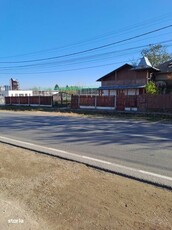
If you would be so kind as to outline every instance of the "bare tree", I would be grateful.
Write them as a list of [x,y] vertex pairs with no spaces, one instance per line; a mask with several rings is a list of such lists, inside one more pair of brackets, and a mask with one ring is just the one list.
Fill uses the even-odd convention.
[[149,47],[145,49],[142,50],[141,53],[142,56],[146,56],[149,60],[153,67],[158,66],[158,65],[170,60],[171,58],[172,60],[172,54],[168,53],[166,48],[167,47],[160,44],[156,44],[158,45],[149,45]]

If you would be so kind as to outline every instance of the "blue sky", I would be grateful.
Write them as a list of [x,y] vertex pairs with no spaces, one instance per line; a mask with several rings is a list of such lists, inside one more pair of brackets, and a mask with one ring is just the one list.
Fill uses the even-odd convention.
[[[172,0],[146,0],[142,1],[130,0],[122,0],[118,1],[114,0],[38,0],[0,0],[0,7],[0,85],[9,83],[9,79],[12,77],[19,80],[21,88],[42,87],[53,87],[56,83],[60,86],[70,85],[97,86],[96,80],[105,74],[126,63],[139,59],[141,50],[150,44],[154,44],[162,42],[166,45],[169,52],[172,52],[172,27],[167,28],[153,33],[123,42],[120,41],[127,39],[168,26],[172,24]],[[113,43],[114,44],[103,48],[96,48]]]

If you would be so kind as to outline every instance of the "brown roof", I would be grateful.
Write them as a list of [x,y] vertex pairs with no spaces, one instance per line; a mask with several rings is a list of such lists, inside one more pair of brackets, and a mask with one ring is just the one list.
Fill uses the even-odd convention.
[[132,68],[133,66],[129,64],[128,65],[127,63],[123,65],[109,73],[98,79],[97,81],[101,81],[105,78],[108,77],[118,71],[127,67]]
[[172,71],[172,60],[170,60],[168,61],[163,63],[158,66],[158,67],[162,73],[171,73]]

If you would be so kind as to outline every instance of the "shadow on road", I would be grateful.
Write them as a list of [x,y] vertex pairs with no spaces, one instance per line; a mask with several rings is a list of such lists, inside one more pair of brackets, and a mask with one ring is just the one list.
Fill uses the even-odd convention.
[[[154,123],[142,121],[123,120],[115,119],[117,120],[98,118],[99,119],[91,118],[86,118],[55,116],[20,116],[8,116],[0,118],[0,129],[1,133],[11,132],[15,131],[17,138],[17,132],[27,132],[32,130],[38,140],[48,140],[52,142],[59,143],[63,142],[70,143],[91,143],[94,145],[101,145],[116,144],[120,145],[141,144],[146,144],[146,148],[150,145],[156,144],[153,148],[161,148],[161,143],[168,142],[172,140],[172,124],[164,123]],[[171,148],[172,144],[165,146]]]

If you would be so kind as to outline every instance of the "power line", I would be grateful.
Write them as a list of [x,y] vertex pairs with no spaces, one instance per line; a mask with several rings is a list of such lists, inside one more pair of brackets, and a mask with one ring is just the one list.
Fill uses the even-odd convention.
[[[95,61],[98,60],[103,60],[107,59],[109,55],[113,55],[113,58],[116,56],[114,56],[115,54],[119,56],[119,55],[123,53],[123,56],[125,52],[128,51],[139,50],[137,49],[145,48],[149,46],[149,44],[146,45],[138,46],[134,47],[130,47],[125,49],[117,50],[112,51],[98,54],[90,55],[85,57],[81,57],[77,58],[64,60],[58,61],[49,62],[45,63],[46,62],[42,63],[30,64],[25,65],[9,66],[1,67],[1,70],[8,70],[18,68],[37,67],[45,67],[49,66],[56,65],[55,67],[57,67],[57,63],[59,68],[59,64],[64,65],[78,64]],[[172,39],[168,40],[159,42],[162,44],[164,44],[172,41]],[[155,44],[157,43],[153,44],[151,45],[157,45]],[[169,44],[168,46],[170,46]]]
[[66,57],[74,56],[79,54],[83,54],[89,52],[90,52],[101,49],[112,46],[116,44],[118,44],[131,40],[148,35],[149,34],[151,34],[159,31],[164,30],[168,28],[172,27],[172,23],[171,25],[165,26],[148,32],[144,33],[128,38],[114,42],[107,44],[92,48],[76,52],[68,54],[57,56],[44,58],[38,59],[29,60],[19,61],[0,62],[1,63],[12,64],[19,63],[36,62],[44,61],[49,60],[58,59]]
[[[97,40],[101,40],[108,37],[112,37],[112,35],[113,35],[117,36],[122,34],[126,34],[127,31],[131,32],[132,29],[132,31],[137,29],[137,31],[139,27],[142,28],[146,27],[146,28],[151,25],[156,25],[160,21],[161,23],[164,19],[168,19],[167,15],[171,17],[171,13],[170,13],[162,15],[158,16],[157,16],[153,18],[147,19],[141,22],[142,23],[137,23],[127,26],[124,27],[117,31],[111,30],[113,31],[106,32],[89,39],[80,41],[62,46],[53,48],[45,49],[33,52],[22,54],[0,57],[1,59],[4,58],[11,58],[25,56],[47,52],[56,51],[61,49],[65,49],[71,47],[80,45],[84,44],[93,43],[94,41],[97,42]],[[150,22],[152,23],[149,23]],[[124,33],[123,32],[124,30]]]
[[15,72],[11,73],[12,72],[8,73],[0,73],[3,74],[17,74],[28,75],[33,74],[31,75],[36,74],[34,75],[39,74],[45,74],[54,73],[67,72],[76,71],[90,69],[103,67],[113,65],[119,64],[124,63],[122,64],[129,62],[127,61],[122,61],[120,62],[110,63],[99,65],[89,66],[77,68],[67,69],[60,70],[50,71],[33,72],[25,73],[27,72],[23,73],[13,73]]
[[[93,66],[84,67],[71,69],[61,70],[54,71],[50,71],[44,72],[44,71],[32,73],[12,73],[15,74],[24,74],[22,75],[27,74],[43,74],[52,73],[65,72],[76,71],[80,70],[89,69],[101,67],[113,65],[123,63],[126,61],[122,62],[119,62],[106,64]],[[10,73],[0,73],[3,74],[12,74]]]

